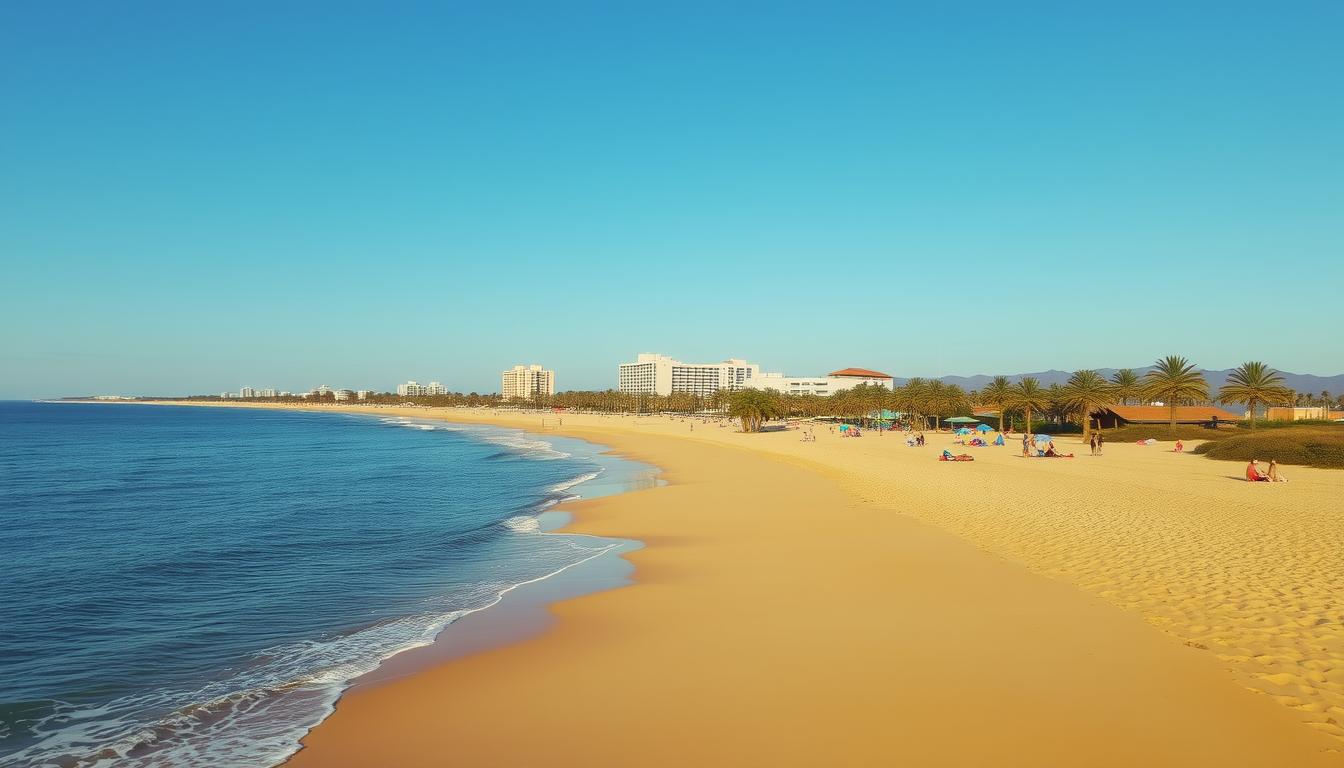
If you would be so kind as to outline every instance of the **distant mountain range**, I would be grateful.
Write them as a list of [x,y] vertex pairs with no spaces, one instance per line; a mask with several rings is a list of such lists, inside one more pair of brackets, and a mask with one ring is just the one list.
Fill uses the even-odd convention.
[[[1344,392],[1344,374],[1329,376],[1320,376],[1309,374],[1298,374],[1279,371],[1286,386],[1298,392],[1316,394],[1325,391],[1338,395]],[[1007,375],[1011,382],[1016,382],[1026,377],[1035,377],[1044,388],[1054,384],[1066,385],[1072,371],[1052,370]],[[958,385],[968,391],[981,389],[993,379],[994,375],[983,375],[969,376],[944,376],[939,379],[945,383]],[[1209,383],[1211,393],[1215,393],[1226,381],[1232,369],[1218,370],[1199,369]],[[1119,369],[1105,368],[1097,371],[1108,380]],[[1153,367],[1145,366],[1132,369],[1141,377]],[[898,386],[907,382],[909,378],[896,378],[895,382]]]

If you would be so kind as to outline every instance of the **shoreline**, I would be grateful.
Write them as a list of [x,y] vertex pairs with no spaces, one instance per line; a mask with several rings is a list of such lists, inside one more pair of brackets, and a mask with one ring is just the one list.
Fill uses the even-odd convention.
[[[1099,484],[1116,498],[1175,497],[1180,490],[1226,495],[1226,477],[1122,445],[1113,462],[1012,462],[1005,453],[979,453],[986,462],[963,466],[929,463],[933,452],[906,451],[897,439],[841,440],[822,434],[817,444],[797,443],[795,434],[743,435],[707,426],[690,433],[687,420],[565,415],[564,428],[541,432],[592,440],[661,467],[685,481],[653,492],[577,502],[572,530],[643,541],[648,545],[629,557],[636,569],[634,585],[550,604],[555,620],[541,635],[458,658],[396,680],[347,691],[335,713],[309,734],[291,765],[437,764],[449,753],[472,765],[565,764],[565,755],[582,754],[589,765],[686,763],[886,764],[903,758],[920,764],[1111,765],[1141,764],[1340,765],[1332,720],[1274,696],[1258,696],[1227,659],[1112,595],[956,523],[976,522],[945,495],[963,488],[965,469],[977,468],[1000,524],[1024,507],[1010,497],[1025,483],[1063,493],[1081,483]],[[540,417],[416,409],[406,415],[526,428]],[[1294,486],[1293,494],[1335,493],[1339,480],[1324,470]],[[523,719],[526,736],[504,726]],[[1329,686],[1318,685],[1315,694],[1329,701]]]

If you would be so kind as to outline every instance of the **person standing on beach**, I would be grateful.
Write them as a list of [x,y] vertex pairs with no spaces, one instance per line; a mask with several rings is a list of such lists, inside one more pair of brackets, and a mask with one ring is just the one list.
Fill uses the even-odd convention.
[[1030,457],[1030,434],[1024,434],[1022,440],[1022,457]]
[[1097,436],[1094,432],[1090,437],[1090,451],[1093,456],[1097,455]]
[[1104,437],[1099,431],[1095,436],[1096,438],[1096,455],[1100,456],[1103,453]]

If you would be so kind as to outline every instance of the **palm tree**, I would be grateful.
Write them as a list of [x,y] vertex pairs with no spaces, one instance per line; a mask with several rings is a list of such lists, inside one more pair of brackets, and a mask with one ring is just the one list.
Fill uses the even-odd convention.
[[1218,400],[1224,403],[1237,402],[1246,404],[1249,412],[1250,428],[1254,430],[1256,407],[1261,404],[1271,405],[1291,402],[1291,392],[1283,383],[1283,376],[1261,362],[1251,361],[1244,363],[1232,371],[1223,387],[1218,392]]
[[1046,389],[1047,407],[1047,414],[1051,423],[1061,426],[1071,411],[1071,409],[1065,401],[1064,388],[1057,383],[1053,383]]
[[925,409],[927,400],[926,393],[930,384],[922,378],[914,377],[898,390],[895,399],[898,405],[898,409],[905,413],[908,421],[913,428],[915,421],[915,417],[919,417],[921,430],[927,426],[924,422]]
[[1127,405],[1130,398],[1140,399],[1142,395],[1142,386],[1136,372],[1132,369],[1119,369],[1112,375],[1111,380],[1113,391],[1113,396],[1120,405]]
[[1155,361],[1154,368],[1144,375],[1144,396],[1151,400],[1161,400],[1168,403],[1170,410],[1170,428],[1174,430],[1176,419],[1176,408],[1180,401],[1208,399],[1208,386],[1206,380],[1186,358],[1178,356],[1169,356]]
[[1034,377],[1025,377],[1012,387],[1009,406],[1021,410],[1025,413],[1025,429],[1027,440],[1031,440],[1031,417],[1033,411],[1039,412],[1045,410],[1049,406],[1049,401],[1046,391],[1040,387],[1039,381]]
[[771,390],[741,389],[730,393],[728,397],[728,416],[741,419],[743,432],[758,433],[764,421],[781,416],[783,411],[777,393]]
[[1092,420],[1091,415],[1094,411],[1113,402],[1114,386],[1094,370],[1081,370],[1075,372],[1067,382],[1064,393],[1065,401],[1071,408],[1080,412],[1083,423],[1083,442],[1089,441]]
[[965,407],[966,397],[960,386],[947,384],[939,380],[932,380],[925,386],[925,411],[934,416],[936,430],[943,415],[953,416]]
[[1003,433],[1004,423],[1004,413],[1011,398],[1011,386],[1006,376],[997,376],[980,392],[980,399],[983,404],[991,406],[997,409],[999,413],[999,432]]

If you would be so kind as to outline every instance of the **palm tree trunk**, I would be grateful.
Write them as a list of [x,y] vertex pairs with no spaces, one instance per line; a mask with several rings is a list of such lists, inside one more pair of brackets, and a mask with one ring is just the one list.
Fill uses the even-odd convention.
[[1251,431],[1254,431],[1255,427],[1256,408],[1257,402],[1254,398],[1248,400],[1249,418],[1249,427]]
[[1176,403],[1174,398],[1170,406],[1170,419],[1169,426],[1173,432],[1176,425]]
[[999,433],[1002,434],[1004,430],[1004,408],[1002,404],[998,404],[999,410]]

